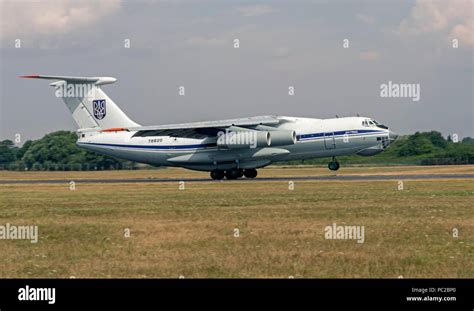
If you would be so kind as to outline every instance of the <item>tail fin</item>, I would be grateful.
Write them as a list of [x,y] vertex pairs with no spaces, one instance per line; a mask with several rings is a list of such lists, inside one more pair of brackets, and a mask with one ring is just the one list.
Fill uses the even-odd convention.
[[103,91],[100,86],[106,84],[114,83],[117,79],[109,77],[80,77],[58,76],[31,75],[29,76],[19,76],[22,78],[31,78],[55,80],[60,80],[49,84],[56,89],[56,96],[61,97],[70,111],[75,121],[80,129],[93,128],[102,129],[135,127],[140,125],[130,119]]

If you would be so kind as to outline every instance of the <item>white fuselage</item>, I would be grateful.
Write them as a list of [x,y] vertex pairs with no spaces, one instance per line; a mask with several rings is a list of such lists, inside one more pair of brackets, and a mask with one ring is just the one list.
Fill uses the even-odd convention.
[[177,166],[195,170],[210,171],[217,169],[224,170],[236,168],[248,169],[263,167],[275,162],[357,154],[364,155],[374,155],[384,150],[390,143],[390,131],[385,125],[363,122],[372,119],[361,117],[354,117],[327,119],[301,118],[290,117],[276,117],[283,122],[274,128],[278,130],[296,131],[296,143],[282,146],[271,146],[260,148],[241,148],[233,149],[218,147],[216,143],[217,137],[201,137],[189,138],[166,136],[136,136],[137,132],[124,130],[101,132],[82,132],[77,143],[82,148],[123,159],[158,166]]

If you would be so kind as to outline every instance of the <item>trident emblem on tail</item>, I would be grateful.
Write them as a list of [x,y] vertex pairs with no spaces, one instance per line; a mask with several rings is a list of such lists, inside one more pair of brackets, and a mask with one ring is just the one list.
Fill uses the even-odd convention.
[[102,120],[106,115],[106,103],[105,99],[101,99],[103,100],[93,100],[93,113],[94,117],[98,120]]

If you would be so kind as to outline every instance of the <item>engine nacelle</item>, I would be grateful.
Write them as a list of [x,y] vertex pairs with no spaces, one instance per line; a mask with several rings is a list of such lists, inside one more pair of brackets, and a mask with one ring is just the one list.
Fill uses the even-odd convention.
[[296,135],[295,131],[291,130],[275,130],[277,131],[272,131],[270,132],[271,140],[271,147],[278,146],[292,145],[296,143]]
[[218,147],[225,147],[231,149],[254,148],[258,148],[269,147],[272,139],[270,133],[266,131],[258,131],[248,130],[246,131],[226,132],[222,132],[218,133],[217,144]]

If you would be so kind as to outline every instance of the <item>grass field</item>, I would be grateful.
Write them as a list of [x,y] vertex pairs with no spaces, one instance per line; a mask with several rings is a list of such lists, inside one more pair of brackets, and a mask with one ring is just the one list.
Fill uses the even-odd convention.
[[[26,240],[0,240],[0,277],[77,277],[156,277],[160,278],[235,277],[293,277],[298,278],[355,277],[395,278],[400,277],[474,277],[474,179],[406,180],[402,191],[397,190],[396,174],[473,173],[474,166],[453,166],[448,167],[344,168],[337,174],[394,174],[394,181],[295,181],[294,191],[287,188],[292,176],[331,174],[327,169],[314,167],[292,168],[267,168],[259,171],[260,176],[289,176],[288,181],[243,182],[239,181],[185,183],[185,190],[179,190],[178,183],[120,183],[114,184],[78,183],[75,190],[69,190],[69,184],[36,184],[0,185],[0,225],[39,225],[39,241],[35,245]],[[0,172],[0,179],[51,179],[112,178],[207,177],[206,173],[169,169],[163,170],[94,172]],[[334,223],[365,226],[365,243],[359,244],[354,240],[325,240],[324,228]],[[123,236],[126,228],[130,228],[130,237]],[[458,229],[459,237],[453,237],[453,228]],[[239,237],[234,237],[235,229],[239,229]]]

